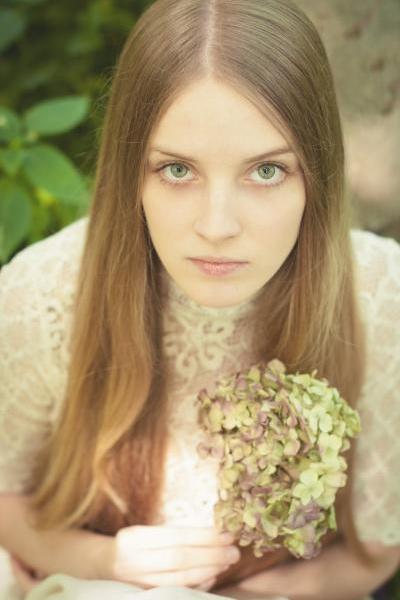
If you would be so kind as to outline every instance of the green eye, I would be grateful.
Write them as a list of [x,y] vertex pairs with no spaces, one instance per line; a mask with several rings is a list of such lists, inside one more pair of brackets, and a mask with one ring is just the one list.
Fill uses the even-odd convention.
[[[159,169],[158,168],[158,172],[164,172],[164,177],[160,177],[160,181],[168,185],[181,185],[186,181],[184,178],[189,170],[184,164],[180,163],[169,163],[164,165]],[[167,174],[167,169],[170,169],[170,173]],[[182,184],[180,182],[181,179]]]
[[168,165],[174,177],[180,178],[184,176],[187,172],[187,168],[183,165],[178,163],[173,163],[175,164]]
[[254,180],[265,187],[270,187],[277,186],[284,182],[288,173],[288,169],[282,165],[271,163],[264,163],[256,167],[254,171],[260,179]]
[[259,167],[258,171],[261,176],[266,179],[271,179],[274,175],[276,171],[276,166],[274,165],[261,165],[263,166]]

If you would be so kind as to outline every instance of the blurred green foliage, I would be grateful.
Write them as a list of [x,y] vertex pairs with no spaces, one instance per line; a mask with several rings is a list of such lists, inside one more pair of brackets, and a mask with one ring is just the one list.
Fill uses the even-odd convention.
[[71,96],[38,103],[25,111],[21,118],[11,109],[0,107],[0,167],[2,174],[0,181],[0,261],[5,262],[20,243],[27,239],[31,242],[41,239],[50,219],[50,206],[71,206],[80,209],[86,208],[88,203],[88,189],[84,178],[67,156],[53,145],[41,143],[40,137],[53,136],[70,130],[82,121],[87,115],[89,104],[88,97]]
[[153,0],[69,0],[54,2],[50,0],[2,0],[0,10],[0,149],[0,264],[6,262],[22,248],[59,230],[86,212],[89,199],[105,106],[116,61],[127,35],[138,17]]

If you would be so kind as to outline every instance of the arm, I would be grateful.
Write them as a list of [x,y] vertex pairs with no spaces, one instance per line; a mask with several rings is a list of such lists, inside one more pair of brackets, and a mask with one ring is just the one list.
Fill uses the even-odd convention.
[[345,544],[340,540],[323,549],[319,556],[310,560],[299,559],[264,572],[255,576],[245,579],[239,583],[239,588],[254,593],[280,594],[288,597],[292,600],[359,600],[365,595],[370,593],[390,578],[399,566],[400,558],[400,546],[386,547],[377,542],[364,543],[367,549],[380,558],[380,563],[373,569],[364,566]]
[[108,553],[113,538],[80,529],[73,529],[62,531],[38,531],[29,524],[28,517],[30,513],[25,496],[14,494],[0,494],[0,544],[10,553],[19,557],[22,561],[38,571],[50,574],[59,572],[87,579],[94,579],[103,577],[103,564]]

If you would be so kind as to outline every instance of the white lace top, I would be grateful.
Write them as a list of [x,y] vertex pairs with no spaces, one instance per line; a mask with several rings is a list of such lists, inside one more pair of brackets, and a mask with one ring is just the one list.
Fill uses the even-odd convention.
[[[60,412],[68,365],[72,304],[87,222],[87,216],[49,237],[26,248],[15,256],[0,272],[0,492],[23,492],[29,484],[30,473],[36,452],[54,425]],[[387,545],[400,544],[400,438],[398,434],[400,426],[400,245],[394,240],[353,228],[351,234],[356,260],[360,302],[368,334],[368,354],[367,375],[359,407],[362,423],[356,458],[354,498],[356,524],[361,540],[378,540]],[[174,408],[169,425],[171,431],[162,506],[158,523],[213,526],[213,505],[217,499],[217,458],[199,458],[196,447],[204,436],[198,425],[194,400],[201,387],[211,387],[217,378],[250,365],[251,358],[245,318],[251,302],[228,308],[212,308],[201,306],[186,296],[167,274],[168,294],[163,323],[163,343],[174,373],[171,389]]]

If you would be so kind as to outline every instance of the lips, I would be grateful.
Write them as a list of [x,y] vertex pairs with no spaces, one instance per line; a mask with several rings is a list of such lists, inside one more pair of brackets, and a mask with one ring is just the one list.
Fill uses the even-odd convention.
[[244,268],[246,263],[242,262],[210,262],[202,260],[194,259],[190,259],[191,261],[200,271],[209,276],[221,276],[236,272],[239,269]]

